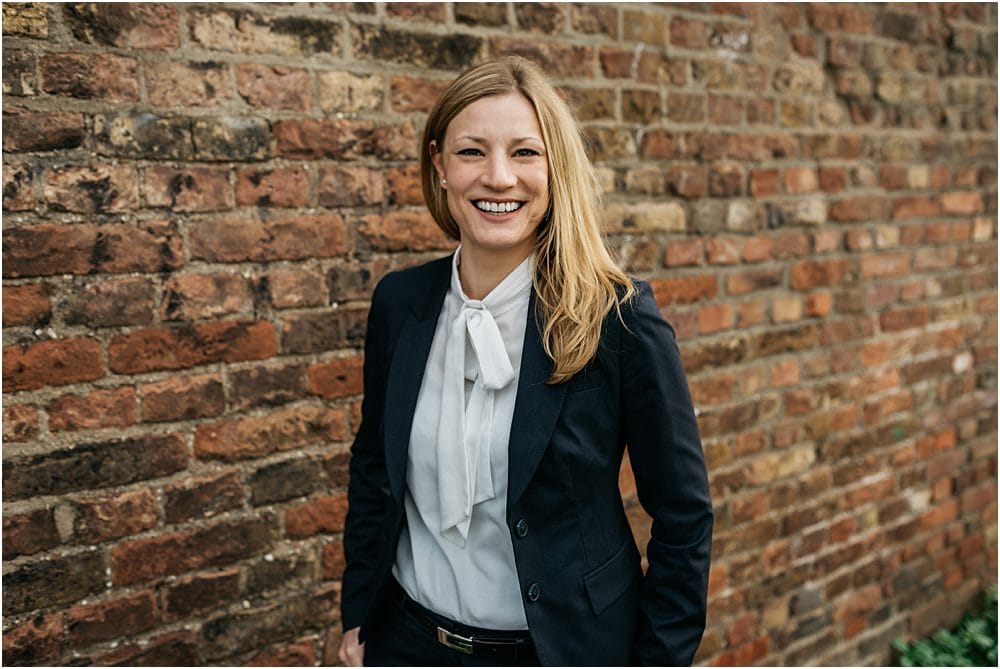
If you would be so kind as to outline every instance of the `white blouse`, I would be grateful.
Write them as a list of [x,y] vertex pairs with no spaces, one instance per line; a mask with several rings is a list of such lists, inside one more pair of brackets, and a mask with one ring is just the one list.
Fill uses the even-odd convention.
[[527,629],[506,514],[509,439],[530,296],[533,258],[526,259],[482,300],[472,300],[463,293],[458,273],[460,247],[453,258],[452,281],[438,320],[415,409],[408,453],[405,502],[406,522],[399,541],[393,573],[411,598],[437,613],[469,625],[493,629]]

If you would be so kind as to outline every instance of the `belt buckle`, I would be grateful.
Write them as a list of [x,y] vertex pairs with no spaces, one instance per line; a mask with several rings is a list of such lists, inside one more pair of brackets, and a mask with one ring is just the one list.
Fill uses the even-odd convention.
[[441,627],[436,628],[438,642],[447,647],[462,653],[469,654],[473,654],[473,642],[472,638],[467,638],[453,633]]

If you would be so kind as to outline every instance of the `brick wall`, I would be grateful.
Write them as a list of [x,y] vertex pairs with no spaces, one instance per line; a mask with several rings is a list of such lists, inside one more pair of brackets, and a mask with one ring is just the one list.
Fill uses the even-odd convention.
[[[605,185],[612,243],[633,273],[651,280],[664,312],[677,327],[702,430],[717,514],[708,629],[697,660],[706,664],[878,664],[890,660],[889,640],[927,633],[971,608],[997,571],[997,85],[996,5],[570,5],[566,4],[118,5],[3,5],[3,659],[6,664],[150,663],[307,664],[336,661],[347,451],[359,418],[361,345],[370,290],[385,271],[438,256],[451,248],[422,208],[414,157],[427,107],[459,69],[481,57],[514,50],[540,60],[580,111]],[[639,534],[647,531],[627,470],[621,480]]]

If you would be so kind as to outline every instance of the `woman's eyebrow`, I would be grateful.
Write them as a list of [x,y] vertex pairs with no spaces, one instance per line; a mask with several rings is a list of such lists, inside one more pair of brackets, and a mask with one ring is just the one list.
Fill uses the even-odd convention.
[[[543,140],[539,136],[531,135],[527,136],[512,138],[511,143],[515,144],[527,141],[532,141],[544,144]],[[484,145],[489,143],[486,138],[469,135],[460,135],[454,139],[457,140],[468,140]]]

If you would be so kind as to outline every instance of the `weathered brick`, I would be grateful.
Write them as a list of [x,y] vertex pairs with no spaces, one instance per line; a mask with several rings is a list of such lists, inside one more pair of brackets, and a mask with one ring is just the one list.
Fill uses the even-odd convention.
[[124,224],[93,225],[85,224],[56,224],[40,223],[26,227],[5,229],[4,234],[4,276],[10,277],[107,272],[114,273],[171,271],[182,266],[181,239],[175,223],[152,222],[138,225]]
[[3,521],[3,560],[10,560],[21,555],[29,555],[56,547],[62,542],[56,526],[52,508],[42,508],[34,511],[4,516]]
[[285,601],[270,603],[262,607],[219,616],[204,623],[201,628],[199,645],[205,658],[209,661],[257,650],[264,645],[292,639],[301,630],[315,626],[322,617],[322,605],[331,605],[303,597]]
[[124,427],[136,423],[136,401],[134,389],[130,386],[124,386],[119,388],[93,391],[81,396],[75,395],[63,396],[49,403],[47,407],[49,418],[49,429],[54,432],[69,430],[93,429],[109,427]]
[[781,268],[762,268],[745,270],[729,274],[726,278],[726,290],[729,295],[741,295],[780,286],[783,281],[783,272]]
[[222,63],[212,62],[181,62],[164,60],[145,64],[146,84],[150,102],[155,106],[164,107],[190,107],[195,106],[214,107],[228,100],[232,97],[228,66]]
[[204,319],[236,313],[245,310],[250,302],[250,294],[247,282],[242,276],[224,273],[212,274],[187,274],[173,277],[164,284],[160,313],[161,319],[165,321],[177,320],[186,321]]
[[269,17],[243,10],[220,8],[201,8],[188,16],[189,37],[202,48],[227,52],[276,54],[286,56],[309,56],[327,54],[338,54],[343,37],[340,23],[301,17]]
[[378,205],[382,203],[385,196],[384,177],[381,171],[350,165],[334,165],[321,168],[317,192],[319,205],[324,206],[353,206]]
[[236,79],[237,91],[251,107],[298,111],[309,111],[312,106],[311,84],[308,70],[303,69],[257,64],[238,64],[234,67]]
[[114,650],[94,657],[94,664],[100,666],[199,666],[203,664],[198,651],[196,634],[192,631],[179,631],[163,634],[146,640],[141,644],[123,644]]
[[36,611],[74,602],[88,596],[101,592],[105,589],[104,556],[95,551],[87,551],[53,558],[24,563],[3,576],[3,606],[8,615]]
[[[429,79],[413,76],[399,75],[392,77],[390,84],[390,102],[392,109],[400,113],[415,112],[429,112],[434,103],[444,91],[450,82],[448,79]],[[460,7],[478,7],[494,3],[463,3],[454,5],[457,20]],[[356,97],[360,100],[370,100],[369,104],[374,104],[374,100],[369,96],[357,94],[349,98],[354,105],[353,98]],[[336,102],[327,102],[333,110],[338,106],[345,104],[342,97]],[[338,91],[338,86],[334,85],[331,90]],[[340,92],[334,93],[330,95],[340,95]],[[337,84],[344,86],[338,80]],[[361,82],[354,84],[360,86]],[[350,87],[347,94],[350,95]]]
[[285,522],[286,534],[292,538],[302,538],[325,532],[330,533],[343,532],[347,508],[347,493],[343,493],[322,497],[288,509],[285,514]]
[[896,277],[908,275],[911,267],[910,253],[897,253],[863,254],[860,262],[861,276],[866,278],[879,277]]
[[5,109],[3,113],[3,147],[6,152],[46,151],[79,147],[83,142],[85,134],[84,117],[80,113],[64,111],[48,112],[34,112]]
[[48,7],[43,3],[13,3],[3,7],[3,35],[17,35],[32,38],[44,38],[48,36]]
[[154,312],[152,304],[155,293],[154,287],[148,279],[140,277],[129,277],[97,281],[85,285],[73,291],[72,295],[61,305],[64,321],[71,325],[83,325],[93,328],[111,327],[127,325],[144,325],[152,322]]
[[38,432],[38,412],[36,408],[28,405],[9,405],[5,403],[3,410],[3,440],[12,443],[28,441],[34,439]]
[[35,169],[30,165],[3,165],[3,211],[28,211],[34,209],[36,204],[36,198],[33,181]]
[[96,340],[87,338],[43,341],[26,347],[13,346],[3,348],[3,392],[27,390],[95,380],[104,376],[103,357],[100,345]]
[[45,283],[35,283],[15,286],[5,286],[3,290],[3,320],[6,327],[22,325],[37,327],[48,324],[51,318],[50,288]]
[[192,478],[180,483],[169,486],[164,489],[164,517],[167,523],[178,523],[212,516],[242,506],[244,499],[244,492],[239,472],[224,472],[222,473]]
[[490,39],[488,48],[491,56],[499,56],[503,54],[516,54],[530,59],[542,66],[543,70],[558,78],[593,78],[596,67],[596,50],[590,46],[553,42],[545,42],[524,38],[495,37]]
[[127,114],[98,114],[94,116],[94,137],[97,150],[100,154],[129,158],[172,160],[188,160],[194,157],[190,120],[182,117],[169,117],[143,112],[135,112]]
[[118,585],[130,585],[202,568],[227,565],[267,550],[271,543],[271,530],[266,519],[255,518],[223,522],[185,532],[167,534],[124,542],[115,547],[111,552],[111,572],[113,582]]
[[380,215],[369,215],[362,217],[359,232],[373,251],[413,251],[450,250],[456,244],[444,234],[426,211],[420,212],[398,211]]
[[263,650],[256,654],[248,660],[247,666],[314,666],[317,660],[316,653],[316,642],[309,639],[294,643],[277,645]]
[[356,159],[372,153],[375,124],[370,120],[331,119],[302,119],[296,120],[278,121],[274,126],[273,132],[276,142],[276,155],[291,159],[310,159],[329,158],[339,160]]
[[419,68],[455,70],[463,69],[471,64],[482,48],[482,38],[464,34],[441,35],[403,31],[376,25],[356,25],[352,37],[355,57],[362,59],[371,59],[411,65]]
[[73,528],[74,539],[77,543],[96,544],[106,541],[140,533],[153,528],[158,524],[158,505],[155,497],[150,490],[144,489],[96,499],[85,499],[73,504],[74,515]]
[[39,60],[42,89],[47,93],[83,99],[101,99],[119,103],[139,102],[140,98],[138,75],[138,62],[134,59],[108,54],[90,55],[86,54],[60,53],[43,55]]
[[809,289],[819,286],[835,286],[842,282],[848,275],[850,270],[848,260],[830,260],[828,261],[805,261],[794,264],[791,268],[791,287],[795,289]]
[[342,218],[334,214],[317,214],[275,219],[268,216],[262,220],[234,220],[206,221],[194,224],[190,232],[190,251],[193,258],[214,262],[267,262],[277,260],[298,260],[317,257],[334,257],[345,253],[345,226]]
[[170,5],[133,4],[106,5],[87,3],[69,3],[62,6],[63,17],[76,39],[91,44],[142,49],[165,49],[179,46],[178,8]]
[[189,212],[215,211],[229,209],[235,205],[232,189],[229,184],[229,169],[208,167],[207,168],[193,167],[182,169],[154,166],[144,170],[142,188],[143,198],[147,206],[168,208],[174,211]]
[[983,198],[981,193],[975,192],[949,192],[941,195],[941,207],[944,213],[949,214],[976,214],[983,211]]
[[276,334],[271,323],[266,321],[219,321],[193,325],[187,324],[176,327],[156,326],[113,337],[108,347],[109,366],[114,372],[131,374],[159,370],[182,369],[212,362],[232,362],[268,358],[276,353]]
[[237,175],[236,190],[236,203],[242,206],[273,207],[302,207],[309,203],[309,175],[302,166],[291,166],[289,167],[263,168],[250,168],[241,170]]
[[270,145],[271,139],[269,122],[259,117],[206,117],[197,119],[191,124],[191,135],[194,146],[194,157],[199,160],[228,162],[234,160],[249,161],[269,159],[271,152]]
[[221,607],[237,599],[240,595],[240,568],[230,568],[218,572],[197,574],[177,579],[162,590],[162,604],[164,620],[173,621],[208,612]]
[[278,462],[264,466],[257,470],[248,481],[251,492],[251,502],[256,506],[278,502],[309,495],[320,489],[324,482],[322,464],[313,458],[298,458]]
[[361,394],[363,390],[363,381],[362,370],[363,360],[360,356],[349,358],[336,358],[310,366],[308,373],[310,392],[326,399],[334,399],[342,397]]
[[177,434],[153,434],[139,437],[78,445],[72,448],[39,455],[14,457],[8,461],[3,470],[3,496],[5,500],[25,499],[42,495],[54,495],[81,490],[105,488],[165,476],[185,469],[187,462],[187,453],[183,440]]
[[[323,111],[329,113],[354,113],[379,110],[383,108],[385,97],[385,79],[379,75],[357,75],[341,71],[318,72],[316,77],[318,104]],[[412,111],[412,109],[396,109],[400,111]]]
[[345,426],[345,416],[343,410],[316,406],[281,408],[263,416],[220,421],[199,426],[195,431],[194,448],[195,455],[201,459],[217,459],[229,462],[246,459],[329,441],[340,441],[344,438]]
[[[559,3],[546,3],[519,3],[513,5],[515,20],[518,26],[526,30],[551,34],[561,32],[566,20],[563,5]],[[662,43],[662,18],[660,29],[661,36],[660,41]],[[636,39],[627,37],[625,39]]]
[[[5,631],[3,635],[3,661],[7,666],[54,664],[63,650],[64,615],[61,611],[48,614],[40,614],[31,617],[26,621]],[[8,5],[4,6],[5,14],[5,35],[7,26],[6,15]]]
[[221,378],[218,373],[188,376],[173,376],[158,382],[144,384],[139,388],[142,401],[142,421],[147,422],[173,421],[220,415],[224,412],[226,404],[225,392]]

